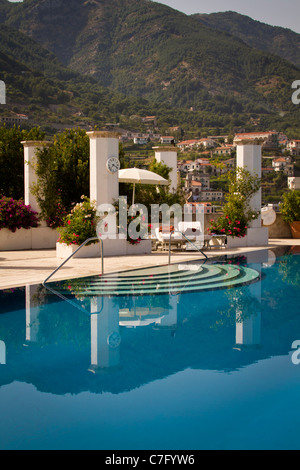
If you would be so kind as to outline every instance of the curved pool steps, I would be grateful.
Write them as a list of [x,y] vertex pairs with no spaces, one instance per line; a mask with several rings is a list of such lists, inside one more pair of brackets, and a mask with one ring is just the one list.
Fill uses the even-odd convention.
[[[164,294],[200,291],[234,287],[259,280],[260,276],[258,272],[250,268],[243,266],[220,264],[213,264],[211,265],[199,266],[191,270],[190,268],[180,269],[180,265],[171,266],[160,267],[158,270],[153,269],[153,275],[148,272],[134,272],[126,274],[89,278],[77,279],[73,291],[77,296],[111,296],[130,295],[134,296],[152,294]],[[66,293],[66,290],[61,289],[61,283],[58,289],[61,293]]]

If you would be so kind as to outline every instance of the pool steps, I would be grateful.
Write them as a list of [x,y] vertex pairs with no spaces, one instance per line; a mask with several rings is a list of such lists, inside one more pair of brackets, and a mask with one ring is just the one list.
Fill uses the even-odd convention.
[[73,289],[69,292],[62,288],[61,282],[56,288],[62,293],[73,293],[80,296],[99,296],[103,295],[108,296],[133,295],[164,294],[199,291],[223,288],[228,288],[258,280],[260,276],[258,272],[248,267],[242,266],[223,264],[213,264],[209,265],[196,265],[193,269],[189,266],[172,265],[157,269],[150,270],[143,272],[141,271],[96,277],[77,279]]

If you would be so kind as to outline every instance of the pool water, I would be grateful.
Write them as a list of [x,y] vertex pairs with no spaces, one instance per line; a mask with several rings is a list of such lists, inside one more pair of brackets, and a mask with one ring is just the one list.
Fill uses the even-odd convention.
[[296,449],[300,449],[300,363],[296,340],[300,342],[300,255],[284,248],[277,252],[265,250],[237,258],[222,257],[207,263],[189,263],[180,268],[141,270],[116,276],[85,278],[50,284],[48,289],[40,285],[0,292],[0,450],[61,449],[148,450]]

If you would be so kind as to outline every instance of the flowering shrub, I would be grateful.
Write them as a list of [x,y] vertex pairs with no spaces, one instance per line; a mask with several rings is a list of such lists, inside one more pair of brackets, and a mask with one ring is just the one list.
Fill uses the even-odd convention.
[[245,237],[247,229],[248,228],[245,220],[236,220],[238,219],[230,220],[229,215],[220,217],[217,221],[211,221],[211,225],[208,230],[211,234],[220,235],[224,235],[241,238]]
[[89,199],[83,196],[81,198],[83,202],[76,204],[72,211],[63,220],[63,226],[58,228],[60,236],[58,242],[67,244],[68,245],[77,245],[79,246],[89,238],[96,237],[96,227],[97,223],[96,216],[96,209],[95,204],[92,204]]
[[251,208],[250,202],[252,197],[259,189],[262,181],[255,175],[251,175],[249,171],[238,167],[235,170],[228,173],[229,185],[229,193],[225,196],[226,203],[223,209],[224,215],[220,217],[216,222],[211,221],[211,227],[207,230],[212,234],[221,234],[229,236],[241,238],[246,236],[246,233],[249,223],[259,217],[260,211],[256,211]]
[[16,200],[2,196],[0,200],[0,230],[6,228],[13,232],[17,232],[15,231],[22,228],[29,229],[33,227],[38,227],[38,223],[39,221],[37,212],[32,211],[31,206],[26,206],[22,200]]

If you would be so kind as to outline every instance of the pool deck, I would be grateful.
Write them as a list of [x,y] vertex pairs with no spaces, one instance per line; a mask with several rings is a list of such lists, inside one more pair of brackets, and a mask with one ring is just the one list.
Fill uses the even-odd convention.
[[[40,284],[64,261],[56,258],[56,250],[33,250],[31,251],[0,251],[0,290],[29,285]],[[152,254],[144,255],[117,257],[110,257],[104,258],[104,269],[106,274],[134,269],[168,264],[168,252],[153,252]],[[101,272],[101,263],[99,258],[91,259],[72,259],[67,262],[51,280],[60,280],[100,274]],[[205,253],[209,258],[227,254],[227,255],[248,253],[288,246],[296,246],[300,248],[300,240],[290,239],[273,239],[268,241],[270,246],[232,249],[231,250],[223,249],[216,249],[206,250]],[[199,259],[199,253],[191,252],[172,252],[171,263],[184,262]]]

